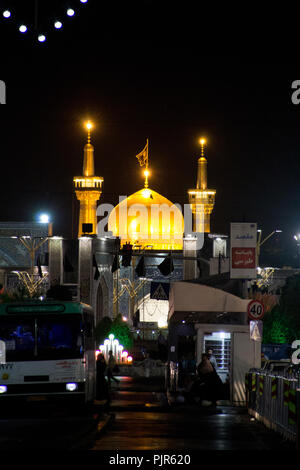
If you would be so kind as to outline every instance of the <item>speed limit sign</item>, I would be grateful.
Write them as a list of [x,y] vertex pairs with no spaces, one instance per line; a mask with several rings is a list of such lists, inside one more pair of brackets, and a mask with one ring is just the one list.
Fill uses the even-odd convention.
[[264,307],[262,303],[260,301],[256,300],[251,300],[253,301],[249,302],[247,309],[248,317],[253,320],[260,320],[263,318],[264,314]]

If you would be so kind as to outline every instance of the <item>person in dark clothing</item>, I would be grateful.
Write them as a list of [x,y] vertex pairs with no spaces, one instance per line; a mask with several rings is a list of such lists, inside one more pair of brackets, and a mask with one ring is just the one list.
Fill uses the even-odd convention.
[[109,402],[109,396],[108,385],[105,377],[107,366],[104,355],[101,353],[97,355],[96,370],[96,395],[97,399],[107,399]]
[[211,363],[217,372],[218,366],[217,361],[214,355],[213,356],[213,351],[212,349],[208,349],[207,352],[207,354]]
[[160,331],[158,338],[158,343],[159,359],[163,361],[166,361],[167,357],[167,342],[165,338]]
[[211,363],[208,354],[202,354],[202,360],[197,367],[197,378],[195,382],[192,390],[193,394],[200,396],[200,400],[207,399],[212,402],[210,406],[216,406],[217,399],[220,398],[223,384],[220,378],[215,369]]
[[112,380],[117,383],[121,382],[115,377],[114,377],[113,373],[117,367],[117,363],[115,357],[113,356],[113,352],[111,349],[109,352],[109,355],[107,367],[107,371],[108,385],[110,389],[111,384],[111,380]]

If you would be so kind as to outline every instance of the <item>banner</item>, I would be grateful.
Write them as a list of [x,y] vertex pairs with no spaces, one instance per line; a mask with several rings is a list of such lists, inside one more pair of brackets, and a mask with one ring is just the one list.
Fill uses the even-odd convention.
[[254,279],[257,277],[256,268],[256,258],[257,236],[257,223],[231,223],[231,233],[230,278],[233,279]]

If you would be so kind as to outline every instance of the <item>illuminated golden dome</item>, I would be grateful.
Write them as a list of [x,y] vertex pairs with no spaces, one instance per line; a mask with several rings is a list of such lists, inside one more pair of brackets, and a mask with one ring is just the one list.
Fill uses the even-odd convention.
[[149,188],[143,188],[122,201],[112,210],[108,220],[108,230],[121,239],[121,246],[127,242],[133,244],[135,248],[155,249],[156,250],[181,250],[183,245],[182,240],[184,228],[184,222],[181,210],[169,200]]

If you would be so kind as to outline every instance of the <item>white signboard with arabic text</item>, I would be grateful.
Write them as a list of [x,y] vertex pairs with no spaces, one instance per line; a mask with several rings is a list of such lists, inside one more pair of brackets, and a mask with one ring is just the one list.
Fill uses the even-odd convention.
[[230,275],[231,279],[255,279],[257,275],[256,270],[256,257],[257,235],[257,223],[231,223],[231,234]]

